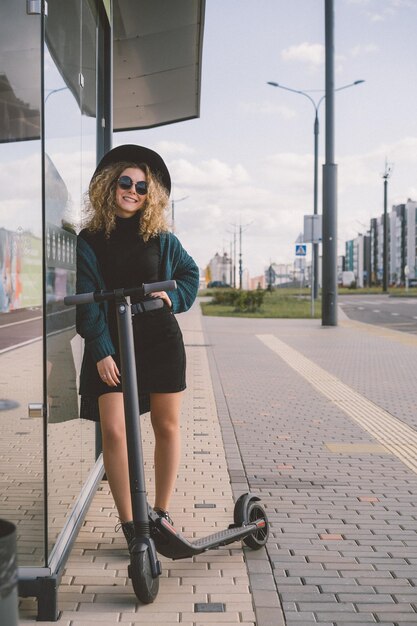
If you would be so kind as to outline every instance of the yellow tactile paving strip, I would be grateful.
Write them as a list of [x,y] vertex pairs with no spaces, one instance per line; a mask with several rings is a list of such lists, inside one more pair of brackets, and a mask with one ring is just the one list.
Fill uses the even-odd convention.
[[412,470],[417,474],[417,432],[359,393],[273,335],[257,335],[258,339],[285,361],[291,367],[307,380],[315,388],[345,412],[349,417],[355,421]]
[[382,326],[379,326],[365,323],[354,320],[341,320],[338,325],[347,328],[356,328],[360,330],[365,331],[370,334],[393,340],[404,345],[413,346],[417,346],[417,336],[407,333]]

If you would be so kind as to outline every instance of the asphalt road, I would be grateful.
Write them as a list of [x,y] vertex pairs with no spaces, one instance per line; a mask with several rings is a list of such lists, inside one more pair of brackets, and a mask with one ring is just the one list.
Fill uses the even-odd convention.
[[[22,309],[6,313],[0,313],[0,353],[5,352],[14,348],[42,339],[43,335],[43,326],[42,309],[38,307],[29,309]],[[65,330],[69,328],[74,328],[75,324],[75,307],[65,307],[62,302],[54,303],[48,305],[47,325],[47,335]]]
[[33,309],[22,309],[8,313],[4,313],[0,314],[0,353],[20,345],[24,345],[42,337],[42,311],[40,307]]
[[351,319],[366,323],[385,326],[400,331],[410,333],[417,334],[417,298],[404,298],[390,297],[383,294],[379,295],[359,295],[339,296],[338,301],[344,313]]

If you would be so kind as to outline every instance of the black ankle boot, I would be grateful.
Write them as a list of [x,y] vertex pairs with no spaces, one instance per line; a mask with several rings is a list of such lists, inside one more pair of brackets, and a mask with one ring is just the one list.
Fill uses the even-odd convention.
[[122,523],[122,530],[126,539],[128,546],[132,540],[135,536],[135,529],[133,521],[129,521],[131,522]]
[[158,508],[154,508],[155,512],[161,517],[162,517],[168,521],[171,526],[174,526],[174,523],[168,512],[164,510]]
[[121,528],[125,537],[125,538],[129,548],[130,543],[135,536],[135,531],[134,524],[133,520],[128,522],[120,522],[116,525],[115,529],[117,533]]

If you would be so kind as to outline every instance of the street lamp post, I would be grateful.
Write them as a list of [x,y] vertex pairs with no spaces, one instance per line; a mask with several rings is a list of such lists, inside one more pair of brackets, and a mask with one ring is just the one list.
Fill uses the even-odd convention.
[[239,228],[239,290],[242,290],[243,282],[243,270],[242,247],[242,232],[246,230],[253,222],[250,222],[242,227],[242,226],[241,222],[239,225],[233,224],[232,225],[235,229]]
[[385,164],[385,169],[384,173],[382,177],[384,181],[384,203],[383,226],[383,292],[386,293],[388,292],[389,277],[388,262],[388,225],[387,202],[387,197],[388,179],[392,171],[392,166],[387,163],[387,160]]
[[[319,136],[319,119],[318,114],[320,106],[326,96],[324,94],[317,102],[311,97],[307,91],[293,89],[272,81],[267,81],[269,85],[304,96],[310,101],[313,106],[315,114],[314,119],[314,194],[313,211],[314,215],[318,215],[318,158]],[[319,243],[313,243],[312,267],[313,289],[313,299],[317,299],[318,295],[319,281]],[[334,90],[339,91],[366,82],[363,80],[357,80],[352,83],[340,87]]]
[[174,197],[172,197],[171,202],[171,225],[172,231],[174,234],[175,230],[175,203],[176,203],[180,202],[189,198],[189,196],[185,196],[181,198],[174,201]]

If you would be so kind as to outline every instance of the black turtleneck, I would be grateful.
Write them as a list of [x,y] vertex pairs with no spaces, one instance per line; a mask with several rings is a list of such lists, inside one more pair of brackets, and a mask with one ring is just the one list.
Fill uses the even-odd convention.
[[116,226],[107,239],[103,231],[91,232],[85,229],[79,234],[93,249],[97,257],[106,287],[110,289],[139,286],[144,282],[154,282],[159,280],[158,274],[159,262],[159,243],[158,238],[152,238],[145,243],[139,232],[140,211],[128,218],[116,217]]
[[[116,227],[110,234],[109,238],[106,238],[103,231],[91,232],[85,229],[81,231],[80,235],[92,248],[96,254],[106,287],[108,289],[139,286],[143,283],[155,282],[159,280],[158,274],[160,250],[158,237],[152,238],[145,243],[139,232],[140,211],[131,217],[127,218],[116,217]],[[113,313],[113,307],[109,306],[109,323],[111,334],[115,331],[115,321]],[[132,298],[132,303],[138,300]]]
[[140,214],[138,211],[134,216],[127,218],[116,217],[116,227],[111,233],[109,238],[105,240],[105,257],[99,260],[106,286],[110,289],[121,287],[132,287],[139,286],[144,282],[154,282],[158,280],[159,253],[158,238],[152,238],[146,244],[139,232],[139,224]]

